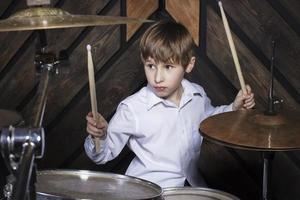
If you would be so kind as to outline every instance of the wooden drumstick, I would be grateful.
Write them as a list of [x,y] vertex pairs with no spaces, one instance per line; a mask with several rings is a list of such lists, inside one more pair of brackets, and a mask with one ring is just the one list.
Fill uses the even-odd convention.
[[[91,50],[91,46],[89,45],[87,45],[88,71],[89,82],[90,92],[91,105],[93,117],[96,122],[98,121],[98,117],[96,93],[94,70],[93,62],[92,57]],[[100,142],[98,138],[93,138],[95,144],[96,152],[99,152],[100,150]]]
[[232,37],[228,22],[223,8],[222,3],[221,1],[218,1],[218,5],[219,5],[223,22],[225,30],[229,44],[230,48],[233,58],[235,66],[238,76],[241,87],[242,90],[244,94],[247,94],[247,89],[246,91],[245,83],[238,58],[236,50]]

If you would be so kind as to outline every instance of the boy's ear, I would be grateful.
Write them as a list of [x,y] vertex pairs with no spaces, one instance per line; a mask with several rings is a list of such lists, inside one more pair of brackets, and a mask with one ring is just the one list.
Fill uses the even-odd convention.
[[185,70],[186,73],[190,73],[194,67],[196,58],[194,57],[193,56],[190,60],[189,64],[188,65]]

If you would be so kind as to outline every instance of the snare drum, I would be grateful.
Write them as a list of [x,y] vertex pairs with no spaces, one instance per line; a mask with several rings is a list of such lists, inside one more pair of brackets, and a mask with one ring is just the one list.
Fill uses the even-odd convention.
[[41,171],[37,172],[37,185],[36,183],[37,200],[65,200],[67,199],[71,200],[75,199],[112,200],[130,199],[155,200],[162,200],[162,189],[157,185],[148,181],[128,176],[109,173],[87,171],[67,170],[48,170],[46,171]]
[[228,193],[218,190],[206,188],[201,188],[183,187],[181,188],[165,188],[163,192],[163,196],[164,200],[238,200],[240,199]]

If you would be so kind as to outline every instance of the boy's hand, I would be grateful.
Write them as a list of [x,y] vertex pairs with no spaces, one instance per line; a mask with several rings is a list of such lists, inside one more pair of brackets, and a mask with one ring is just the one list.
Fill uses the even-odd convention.
[[101,114],[97,113],[98,115],[98,121],[94,120],[92,112],[89,112],[86,117],[87,123],[87,127],[86,129],[89,134],[94,137],[98,138],[102,138],[106,136],[107,129],[108,125],[107,121],[105,120]]
[[240,90],[235,99],[233,103],[233,111],[246,109],[250,109],[254,107],[255,106],[255,102],[254,95],[251,91],[251,87],[248,85],[246,85],[247,94],[243,94],[242,90]]

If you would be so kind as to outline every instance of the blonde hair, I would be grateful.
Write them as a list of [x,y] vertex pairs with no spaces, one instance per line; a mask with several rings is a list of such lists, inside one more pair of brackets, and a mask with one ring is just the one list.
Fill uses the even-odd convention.
[[143,62],[150,57],[154,59],[157,62],[162,62],[166,63],[168,62],[182,65],[183,67],[187,67],[193,55],[193,49],[194,43],[192,37],[186,28],[181,24],[176,22],[170,21],[160,21],[151,26],[147,30],[143,35],[140,42],[141,57]]

